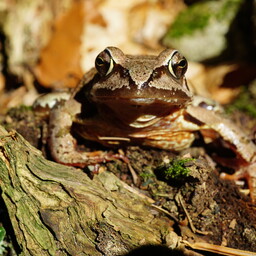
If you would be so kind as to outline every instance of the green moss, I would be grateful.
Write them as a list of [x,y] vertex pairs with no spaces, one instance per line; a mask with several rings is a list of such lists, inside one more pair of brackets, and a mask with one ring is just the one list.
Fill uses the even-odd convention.
[[8,112],[16,112],[14,113],[18,112],[22,112],[20,113],[30,111],[32,110],[32,106],[22,105],[18,106],[20,107],[11,108]]
[[138,175],[140,175],[140,177],[142,177],[145,182],[147,180],[155,177],[154,173],[148,172],[149,171],[144,171]]
[[[236,110],[239,110],[255,118],[256,118],[256,95],[253,95],[250,90],[247,89],[249,88],[244,87],[238,98],[230,105],[226,107],[226,111],[229,113],[230,113]],[[252,85],[256,88],[256,83]],[[251,89],[253,89],[252,87]]]
[[28,119],[28,116],[31,116],[33,113],[32,107],[30,106],[22,105],[18,107],[11,108],[8,110],[7,115],[8,115],[13,118],[17,120],[23,120]]
[[207,5],[203,4],[202,3],[201,9],[202,7],[201,11],[197,4],[196,4],[192,6],[192,7],[185,10],[180,13],[177,18],[172,25],[170,30],[169,31],[167,36],[169,37],[178,38],[183,36],[184,35],[188,35],[193,34],[195,30],[204,28],[208,23],[210,17]]
[[166,179],[174,179],[178,180],[183,179],[189,175],[190,169],[186,166],[186,162],[187,163],[195,160],[192,158],[185,158],[183,159],[175,159],[171,161],[168,165],[165,164],[159,167],[157,171],[161,171]]
[[0,227],[0,243],[2,243],[5,237],[6,233],[5,229],[2,227]]
[[151,184],[155,183],[155,179],[156,177],[154,173],[153,172],[151,167],[147,168],[143,169],[144,170],[140,173],[139,174],[139,175],[142,179],[143,181],[142,186],[146,187],[147,186],[150,184]]
[[6,232],[4,228],[2,227],[0,227],[0,255],[4,255],[3,254],[6,250],[6,245],[7,245],[4,241],[5,235],[6,237]]
[[243,1],[241,0],[226,0],[221,2],[223,2],[219,9],[216,13],[216,17],[220,22],[224,19],[233,19],[235,14],[237,13],[237,9],[239,8]]
[[166,36],[172,38],[180,38],[185,35],[192,35],[197,30],[202,30],[207,27],[210,21],[217,21],[221,23],[226,23],[233,19],[236,14],[237,10],[240,6],[243,1],[241,0],[224,0],[220,1],[212,0],[210,1],[205,1],[197,3],[191,6],[179,14],[174,22],[171,27]]

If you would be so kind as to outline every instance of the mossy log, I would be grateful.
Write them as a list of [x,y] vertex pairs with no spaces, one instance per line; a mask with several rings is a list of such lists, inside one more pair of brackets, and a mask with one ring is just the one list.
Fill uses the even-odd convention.
[[110,172],[103,172],[91,179],[81,169],[65,166],[46,160],[41,153],[27,142],[17,132],[9,133],[0,126],[0,181],[2,197],[6,205],[13,229],[22,255],[123,255],[131,249],[144,244],[161,244],[164,236],[168,234],[168,223],[164,218],[156,217],[149,201],[137,194]]

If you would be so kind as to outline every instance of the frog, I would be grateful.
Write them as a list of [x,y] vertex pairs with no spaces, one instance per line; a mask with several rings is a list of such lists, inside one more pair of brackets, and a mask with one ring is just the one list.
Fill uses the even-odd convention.
[[75,134],[89,141],[95,141],[106,147],[122,148],[128,145],[135,145],[156,148],[178,152],[190,147],[194,141],[197,133],[201,134],[205,141],[222,140],[224,145],[233,151],[240,166],[246,166],[256,162],[256,146],[242,130],[218,111],[214,110],[214,105],[196,97],[189,87],[185,76],[188,66],[186,58],[176,49],[165,49],[157,55],[127,55],[119,48],[111,46],[104,49],[95,59],[95,66],[85,74],[78,85],[69,96],[56,100],[51,108],[49,116],[49,147],[53,159],[63,164],[81,167],[98,164],[112,158],[108,152],[100,150],[92,152],[79,149]]

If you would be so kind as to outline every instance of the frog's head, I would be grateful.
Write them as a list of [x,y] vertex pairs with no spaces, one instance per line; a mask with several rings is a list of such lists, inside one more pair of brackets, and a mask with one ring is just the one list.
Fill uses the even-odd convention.
[[184,76],[187,69],[187,61],[177,50],[167,49],[163,51],[157,56],[135,55],[125,55],[120,49],[113,47],[108,47],[97,56],[95,62],[95,66],[98,73],[95,77],[94,83],[90,91],[90,97],[92,101],[100,105],[103,105],[114,112],[117,117],[126,123],[128,123],[132,126],[137,126],[142,127],[146,126],[157,118],[165,116],[176,110],[181,108],[191,101],[192,95],[188,87]]

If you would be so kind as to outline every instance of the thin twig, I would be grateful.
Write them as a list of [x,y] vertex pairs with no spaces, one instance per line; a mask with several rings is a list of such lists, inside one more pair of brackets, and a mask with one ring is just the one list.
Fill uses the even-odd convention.
[[181,242],[185,244],[187,246],[193,249],[206,251],[216,253],[223,255],[230,256],[256,256],[256,253],[232,248],[218,245],[215,245],[203,242],[189,243],[188,241],[182,240]]
[[206,235],[207,235],[210,233],[206,231],[203,231],[196,229],[188,212],[186,209],[185,205],[183,201],[183,199],[180,193],[179,192],[176,196],[177,199],[180,203],[185,213],[187,218],[190,225],[190,227],[194,234],[195,233]]

